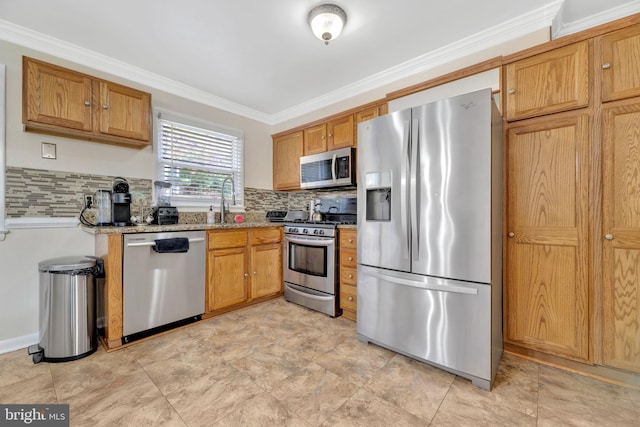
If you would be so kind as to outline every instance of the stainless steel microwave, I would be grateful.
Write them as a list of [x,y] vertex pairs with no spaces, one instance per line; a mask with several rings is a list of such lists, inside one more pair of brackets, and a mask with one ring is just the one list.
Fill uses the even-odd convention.
[[302,189],[309,189],[333,187],[348,186],[355,186],[356,181],[355,158],[355,150],[352,148],[345,148],[312,155],[300,157],[300,185]]

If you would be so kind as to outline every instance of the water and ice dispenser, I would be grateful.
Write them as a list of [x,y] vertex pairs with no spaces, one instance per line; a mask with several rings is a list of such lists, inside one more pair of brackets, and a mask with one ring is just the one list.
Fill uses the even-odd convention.
[[391,203],[392,199],[391,176],[391,171],[381,171],[379,172],[369,172],[365,174],[366,204],[366,221],[391,221]]

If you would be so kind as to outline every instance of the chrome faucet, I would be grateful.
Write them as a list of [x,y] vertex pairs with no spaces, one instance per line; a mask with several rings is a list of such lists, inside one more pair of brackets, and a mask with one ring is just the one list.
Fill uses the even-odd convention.
[[221,217],[220,221],[221,225],[225,223],[225,201],[224,190],[226,182],[230,180],[232,187],[232,202],[235,206],[236,201],[235,198],[235,183],[232,176],[227,176],[223,181],[221,185],[221,196],[220,217]]

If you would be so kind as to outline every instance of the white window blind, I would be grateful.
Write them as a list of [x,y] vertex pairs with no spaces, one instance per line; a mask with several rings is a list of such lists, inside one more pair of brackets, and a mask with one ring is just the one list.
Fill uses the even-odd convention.
[[[226,178],[232,177],[235,185],[235,207],[244,206],[243,177],[243,135],[241,131],[221,127],[212,123],[201,122],[167,113],[159,113],[158,118],[158,150],[156,169],[156,179],[172,183],[172,199],[184,205],[193,204],[219,204],[221,200],[221,185]],[[224,190],[225,202],[232,202],[232,182],[226,182]]]

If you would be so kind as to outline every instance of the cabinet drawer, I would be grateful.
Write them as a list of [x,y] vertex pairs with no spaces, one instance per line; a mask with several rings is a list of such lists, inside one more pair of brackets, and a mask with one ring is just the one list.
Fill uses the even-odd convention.
[[279,243],[281,240],[281,228],[280,227],[276,228],[268,228],[264,229],[256,230],[252,232],[251,243],[253,245],[257,245],[275,243]]
[[357,311],[357,289],[355,286],[347,285],[340,285],[340,307],[344,310]]
[[351,248],[355,249],[357,246],[357,233],[355,229],[340,229],[340,248]]
[[346,284],[355,286],[357,283],[357,277],[356,272],[358,271],[354,268],[341,268],[340,271],[340,284]]
[[354,249],[340,249],[340,267],[347,267],[356,268],[357,258],[357,251]]
[[218,232],[214,231],[208,233],[208,248],[211,249],[227,248],[234,247],[246,246],[248,241],[247,232],[245,231],[223,232]]

